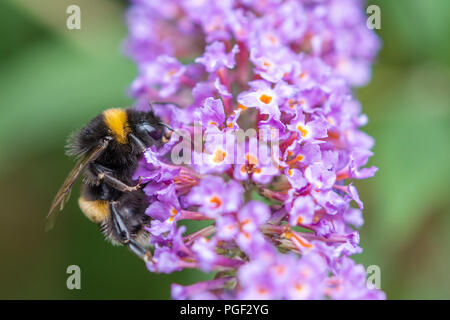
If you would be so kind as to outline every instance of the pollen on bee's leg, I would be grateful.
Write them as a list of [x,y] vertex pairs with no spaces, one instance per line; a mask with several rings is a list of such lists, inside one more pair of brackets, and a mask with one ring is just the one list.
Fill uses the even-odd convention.
[[150,251],[148,251],[144,254],[143,259],[146,263],[150,263],[154,264],[155,263],[153,259],[153,257]]

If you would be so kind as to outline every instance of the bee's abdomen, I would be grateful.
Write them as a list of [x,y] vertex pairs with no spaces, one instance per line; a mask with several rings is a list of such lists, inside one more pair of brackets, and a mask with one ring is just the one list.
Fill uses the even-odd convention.
[[104,200],[88,200],[82,196],[78,200],[80,208],[87,218],[96,223],[99,224],[103,223],[109,219],[110,214],[110,210],[108,201]]

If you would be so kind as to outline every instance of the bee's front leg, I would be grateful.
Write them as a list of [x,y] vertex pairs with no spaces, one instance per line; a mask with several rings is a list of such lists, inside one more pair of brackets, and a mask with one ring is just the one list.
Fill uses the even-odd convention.
[[148,263],[152,263],[153,261],[152,255],[150,251],[144,248],[138,243],[134,240],[131,239],[126,245],[127,245],[130,250],[145,262]]

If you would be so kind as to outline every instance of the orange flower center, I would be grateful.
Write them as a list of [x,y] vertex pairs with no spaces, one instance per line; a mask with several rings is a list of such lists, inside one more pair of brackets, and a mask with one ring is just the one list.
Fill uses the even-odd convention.
[[246,110],[247,108],[247,107],[239,103],[238,104],[238,108],[242,110]]
[[272,101],[272,97],[265,94],[262,94],[259,99],[260,99],[260,101],[266,104],[268,104]]
[[209,199],[210,203],[214,204],[214,207],[217,208],[221,206],[222,204],[222,202],[218,196],[213,196],[210,200]]
[[170,211],[171,218],[170,216],[169,221],[172,222],[177,214],[179,212],[175,209],[177,208],[172,207]]
[[307,133],[308,135],[308,130],[307,130],[300,125],[298,125],[297,128],[297,130],[299,130],[302,136],[302,137],[306,137]]
[[268,293],[268,292],[267,288],[261,287],[259,287],[257,291],[258,291],[259,294],[264,295]]
[[252,155],[251,154],[247,154],[246,157],[247,163],[251,165],[254,165],[258,164],[258,159]]
[[172,69],[170,70],[169,70],[167,74],[168,74],[169,77],[173,76],[175,73],[176,75],[177,69]]
[[226,152],[222,150],[216,150],[213,157],[213,162],[218,163],[222,162],[226,157]]

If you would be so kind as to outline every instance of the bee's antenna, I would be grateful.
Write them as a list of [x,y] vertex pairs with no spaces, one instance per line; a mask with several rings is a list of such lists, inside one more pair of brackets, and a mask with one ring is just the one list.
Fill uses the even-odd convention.
[[150,112],[154,114],[154,110],[153,105],[150,101],[149,104]]
[[[174,130],[172,127],[161,121],[160,120],[159,124],[164,127],[168,129],[173,132],[175,132],[175,128]],[[154,101],[153,103],[160,104],[171,104],[171,102],[156,102]],[[151,112],[154,112],[154,108],[153,108],[152,102],[149,102],[149,106],[151,110]]]
[[161,121],[162,122],[159,122],[160,125],[174,132],[176,130],[172,128],[172,127]]
[[[176,130],[172,128],[172,127],[161,121],[160,120],[159,124],[164,127],[174,132]],[[152,102],[149,102],[150,111],[153,113],[154,113],[154,110]],[[168,104],[165,102],[156,102],[154,103],[161,104]]]

